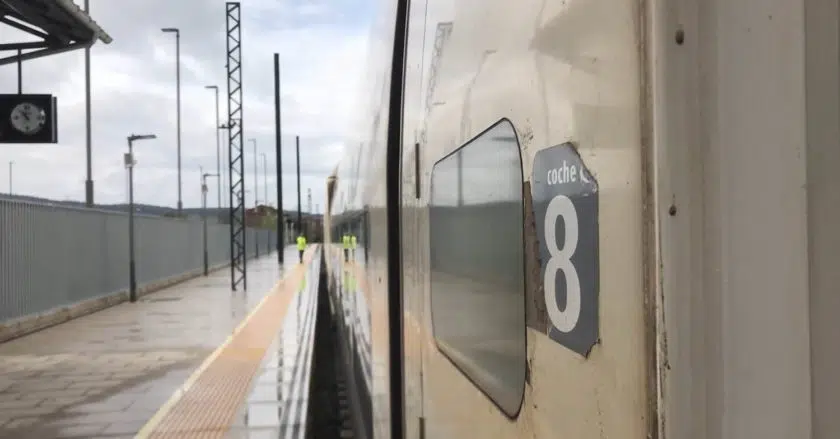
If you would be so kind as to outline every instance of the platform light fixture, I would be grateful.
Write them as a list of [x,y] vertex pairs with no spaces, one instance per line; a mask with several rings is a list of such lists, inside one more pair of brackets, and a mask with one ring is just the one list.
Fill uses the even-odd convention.
[[207,205],[207,192],[208,190],[206,180],[209,177],[216,177],[218,180],[219,174],[217,173],[204,173],[202,169],[201,172],[202,209],[203,231],[203,260],[204,276],[208,276],[209,272],[209,262],[207,240],[208,231],[207,228],[207,215],[206,211]]
[[177,209],[179,217],[181,215],[183,206],[182,201],[182,189],[181,166],[181,122],[180,99],[180,32],[178,28],[162,28],[161,31],[165,33],[174,33],[176,38],[176,106],[177,141],[178,195]]
[[[220,159],[221,155],[220,130],[219,99],[219,89],[217,85],[206,85],[205,89],[215,90],[215,105],[216,123],[214,129],[216,140],[216,157],[217,161],[216,168],[216,176],[221,176],[221,163]],[[218,203],[217,207],[222,208],[221,178],[218,178],[217,181]]]
[[133,170],[136,163],[133,156],[133,142],[140,140],[145,140],[156,139],[156,135],[152,134],[138,135],[132,134],[127,137],[128,147],[128,152],[125,157],[125,165],[128,169],[129,173],[129,251],[130,255],[129,264],[129,296],[130,302],[136,302],[137,298],[136,271],[134,241],[134,214],[135,212],[133,190]]

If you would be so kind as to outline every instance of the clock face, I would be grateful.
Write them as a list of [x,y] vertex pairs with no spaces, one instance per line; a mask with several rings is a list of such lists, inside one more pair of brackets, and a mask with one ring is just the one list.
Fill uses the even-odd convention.
[[14,107],[10,114],[11,123],[13,127],[22,133],[27,134],[34,134],[40,131],[46,123],[46,113],[44,109],[34,104],[27,102],[22,102]]

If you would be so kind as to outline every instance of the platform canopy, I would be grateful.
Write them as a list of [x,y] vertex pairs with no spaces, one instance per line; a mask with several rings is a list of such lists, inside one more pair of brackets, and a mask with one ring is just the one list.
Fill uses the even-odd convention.
[[91,46],[98,40],[105,44],[109,44],[113,40],[90,16],[71,0],[0,0],[0,22],[34,36],[41,40],[0,44],[0,65],[4,65],[70,51]]

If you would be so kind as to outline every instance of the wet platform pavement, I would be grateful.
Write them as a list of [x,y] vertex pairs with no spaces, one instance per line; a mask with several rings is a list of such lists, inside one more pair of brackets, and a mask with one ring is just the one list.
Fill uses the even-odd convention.
[[[226,268],[143,297],[136,303],[124,303],[0,345],[0,438],[114,438],[133,437],[199,366],[232,332],[284,275],[275,253],[248,262],[248,291],[231,292],[230,287],[230,271]],[[297,251],[288,246],[285,255],[289,267],[297,266]]]
[[304,433],[301,423],[305,421],[309,400],[309,389],[313,356],[313,344],[318,296],[318,266],[309,265],[303,289],[294,295],[289,305],[282,324],[267,351],[259,370],[250,386],[247,398],[242,402],[226,436],[229,439],[284,438],[301,438]]

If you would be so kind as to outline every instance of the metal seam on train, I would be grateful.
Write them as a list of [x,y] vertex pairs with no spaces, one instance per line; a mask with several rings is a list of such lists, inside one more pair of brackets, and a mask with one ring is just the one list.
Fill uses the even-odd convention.
[[388,304],[389,340],[391,424],[391,439],[402,439],[404,435],[404,401],[403,338],[402,293],[401,278],[402,272],[400,215],[401,207],[400,184],[403,102],[403,93],[405,73],[405,59],[408,25],[409,0],[397,0],[391,70],[386,159],[387,250],[388,264]]

